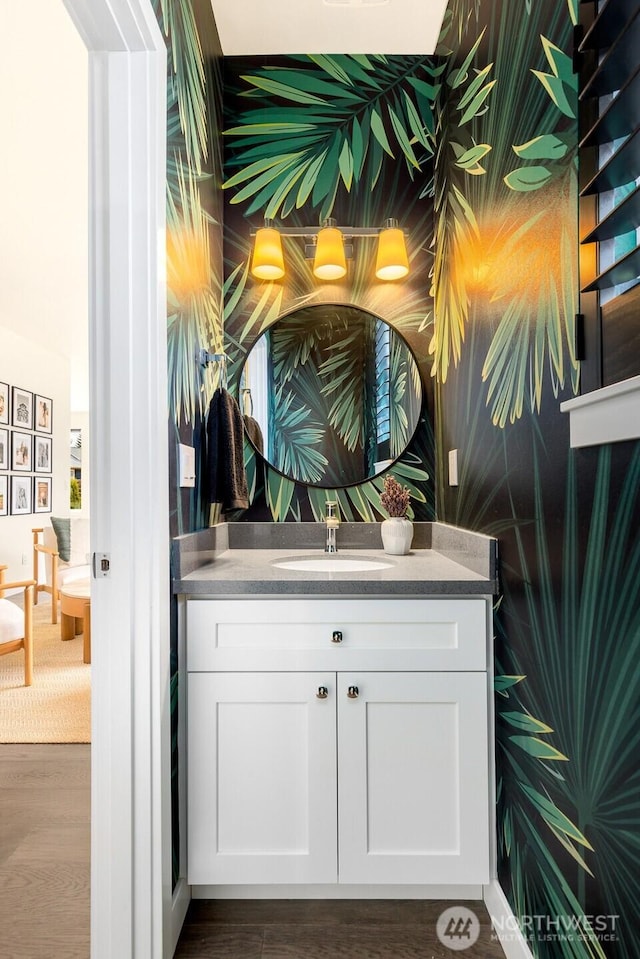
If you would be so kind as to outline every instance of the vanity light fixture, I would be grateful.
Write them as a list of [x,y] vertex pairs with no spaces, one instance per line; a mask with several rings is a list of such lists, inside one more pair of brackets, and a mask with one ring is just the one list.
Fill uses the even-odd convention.
[[327,218],[321,227],[275,227],[272,220],[265,220],[265,226],[250,234],[255,237],[251,271],[256,278],[264,280],[279,280],[285,273],[281,237],[296,237],[305,240],[305,255],[313,260],[313,273],[318,279],[333,281],[343,278],[347,273],[346,259],[353,255],[352,237],[378,237],[378,245],[375,270],[376,278],[385,281],[401,279],[409,273],[409,265],[404,232],[394,218],[387,219],[382,228],[338,227],[334,218]]
[[265,280],[277,280],[282,278],[285,273],[281,237],[281,233],[272,226],[272,221],[265,219],[265,226],[256,232],[251,269],[252,274],[257,278]]

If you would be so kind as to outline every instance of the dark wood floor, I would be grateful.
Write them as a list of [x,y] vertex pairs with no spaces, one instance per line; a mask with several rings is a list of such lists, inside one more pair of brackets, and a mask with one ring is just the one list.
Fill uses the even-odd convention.
[[[86,745],[0,745],[0,956],[4,959],[89,959],[90,810],[90,747]],[[389,901],[268,900],[215,902],[195,901],[191,904],[175,959],[415,959],[452,959],[457,953],[443,946],[436,935],[436,923],[442,911],[454,904],[449,902]],[[458,953],[465,959],[504,959],[500,945],[492,940],[489,919],[481,902],[459,903],[474,911],[481,923],[480,937],[474,945]]]
[[[174,959],[351,959],[453,959],[457,954],[466,959],[505,959],[500,944],[492,940],[489,919],[482,902],[465,902],[368,900],[211,901],[192,901]],[[441,944],[436,932],[436,923],[442,911],[454,905],[464,906],[474,912],[480,921],[480,935],[475,944],[464,950],[452,950]]]
[[3,959],[89,959],[90,898],[90,745],[14,745],[0,744],[0,954]]

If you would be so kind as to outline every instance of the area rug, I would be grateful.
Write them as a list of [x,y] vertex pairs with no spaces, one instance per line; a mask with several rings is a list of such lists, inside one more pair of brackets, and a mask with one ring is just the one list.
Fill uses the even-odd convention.
[[70,641],[60,641],[60,624],[52,625],[50,621],[50,603],[46,602],[34,608],[34,665],[33,686],[24,687],[24,653],[20,651],[0,657],[0,743],[90,743],[90,698],[91,666],[83,663],[83,639],[81,634]]

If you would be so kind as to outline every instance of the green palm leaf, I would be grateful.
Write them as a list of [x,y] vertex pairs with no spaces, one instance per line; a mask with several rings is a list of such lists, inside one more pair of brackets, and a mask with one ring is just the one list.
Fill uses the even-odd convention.
[[300,57],[296,67],[264,67],[242,78],[249,88],[245,93],[250,101],[267,101],[258,108],[244,110],[237,124],[224,131],[229,140],[228,167],[236,169],[222,187],[235,191],[230,203],[248,203],[247,215],[260,210],[267,217],[283,216],[309,202],[320,211],[320,220],[329,215],[341,182],[348,193],[357,182],[372,191],[381,172],[384,157],[402,156],[410,171],[422,171],[432,151],[431,138],[433,127],[431,109],[439,88],[436,80],[439,70],[429,57],[359,57],[345,55],[329,57]]
[[221,292],[218,279],[211,266],[209,235],[209,219],[201,206],[198,187],[188,168],[179,163],[178,168],[178,191],[180,202],[178,207],[170,191],[167,195],[167,276],[169,407],[175,422],[195,423],[196,413],[201,414],[208,404],[221,375],[220,365],[208,366],[201,371],[194,360],[202,347],[215,352],[222,352]]
[[199,174],[208,155],[207,120],[207,99],[204,60],[199,37],[195,22],[192,6],[179,0],[153,0],[155,13],[166,37],[169,49],[168,64],[168,85],[169,115],[172,115],[172,102],[177,103],[179,123],[189,165]]
[[[569,239],[571,224],[556,213],[558,207],[569,209],[563,201],[536,214],[522,223],[516,206],[504,212],[505,234],[508,235],[510,221],[520,222],[510,239],[501,241],[499,257],[502,278],[495,281],[493,296],[495,303],[507,303],[489,346],[483,366],[482,377],[488,384],[487,397],[493,423],[501,428],[521,417],[526,401],[530,410],[540,410],[545,377],[549,376],[554,396],[565,386],[568,368],[573,388],[577,387],[579,367],[574,348],[575,284],[575,258]],[[568,200],[575,197],[576,182],[573,171],[568,169],[566,180],[560,186]],[[522,249],[532,250],[526,276],[521,272]],[[547,240],[554,235],[558,237],[558,244],[540,242],[540,236]]]
[[[579,365],[575,355],[574,319],[576,311],[575,292],[577,285],[574,239],[575,226],[568,215],[558,217],[557,209],[570,211],[575,208],[577,188],[574,139],[564,131],[564,116],[575,117],[576,81],[570,57],[541,35],[542,50],[552,73],[531,70],[542,82],[539,98],[544,98],[543,89],[551,102],[544,115],[549,126],[511,148],[524,165],[514,168],[503,177],[504,183],[519,199],[511,205],[506,197],[500,216],[505,228],[491,256],[500,264],[501,277],[489,277],[487,283],[493,301],[509,303],[498,323],[484,361],[483,378],[488,384],[487,395],[493,423],[501,428],[521,417],[526,403],[531,410],[540,410],[544,380],[549,375],[554,396],[565,386],[568,373],[573,391],[578,389]],[[523,218],[523,194],[544,190],[548,198],[545,213]],[[535,252],[536,263],[530,257],[526,274],[522,268],[521,258],[523,249]],[[485,237],[485,249],[491,245]]]
[[[501,675],[495,677],[494,686],[495,691],[502,695],[507,695],[506,690],[512,686],[523,681],[527,677],[523,676],[513,676]],[[504,719],[505,714],[502,714]]]
[[296,486],[295,482],[285,477],[273,470],[268,470],[266,489],[266,493],[267,503],[270,509],[274,522],[284,522],[288,513],[291,508]]
[[270,340],[274,379],[276,383],[284,384],[291,380],[316,352],[318,347],[327,339],[332,325],[337,321],[337,317],[326,323],[313,318],[313,314],[307,315],[304,310],[298,310],[295,317],[289,317]]
[[509,736],[510,742],[514,744],[539,760],[552,761],[568,761],[568,757],[563,754],[550,744],[531,736]]
[[[501,711],[501,718],[517,728],[534,733],[548,733],[553,732],[552,728],[534,717],[527,713],[521,712]],[[525,677],[511,677],[511,679],[520,679]],[[502,688],[509,688],[503,682]],[[508,678],[502,677],[502,681]]]
[[432,373],[442,383],[446,382],[449,367],[458,365],[461,357],[470,300],[468,287],[470,276],[463,264],[479,261],[480,235],[476,216],[466,197],[466,178],[482,176],[485,171],[479,161],[491,151],[490,143],[478,144],[466,126],[472,119],[487,110],[487,101],[496,81],[488,80],[493,64],[486,65],[480,69],[471,69],[483,39],[484,30],[471,47],[463,62],[457,68],[451,66],[434,105],[437,147],[435,160],[434,211],[435,219],[433,285],[435,323],[429,351],[434,357]]
[[357,329],[333,342],[331,353],[320,365],[318,371],[324,382],[320,391],[324,397],[335,397],[329,411],[329,423],[336,431],[350,452],[364,445],[365,438],[364,405],[364,379],[363,375],[362,330]]
[[285,393],[279,388],[275,394],[272,413],[274,421],[273,430],[270,429],[270,435],[275,438],[273,461],[276,468],[290,477],[303,482],[314,483],[321,481],[328,462],[325,456],[316,448],[322,443],[325,431],[321,423],[312,421],[310,408],[296,402],[293,392],[289,391]]

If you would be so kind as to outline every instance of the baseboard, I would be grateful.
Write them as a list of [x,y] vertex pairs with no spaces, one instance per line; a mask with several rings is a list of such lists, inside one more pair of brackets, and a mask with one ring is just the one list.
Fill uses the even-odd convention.
[[288,885],[276,884],[232,885],[195,885],[190,888],[193,899],[421,899],[481,900],[484,886],[472,884],[460,885],[417,885],[339,884],[302,884]]
[[492,921],[495,933],[507,959],[535,959],[521,931],[516,917],[498,881],[494,879],[488,885],[483,886],[483,899]]
[[187,911],[191,898],[191,888],[187,883],[185,879],[181,877],[173,893],[170,917],[170,950],[168,956],[173,957],[175,952]]

